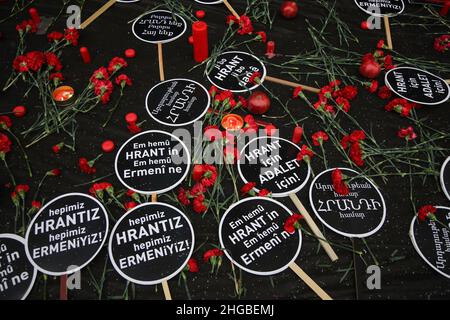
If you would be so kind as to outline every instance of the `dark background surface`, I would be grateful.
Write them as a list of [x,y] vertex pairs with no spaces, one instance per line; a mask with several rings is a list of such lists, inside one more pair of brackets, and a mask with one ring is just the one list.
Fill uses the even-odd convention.
[[[134,81],[133,87],[127,89],[119,111],[105,131],[100,128],[107,116],[106,107],[100,106],[90,113],[78,116],[77,149],[75,154],[67,149],[57,156],[52,153],[51,146],[68,138],[54,135],[28,149],[34,173],[33,179],[27,178],[22,158],[16,147],[7,157],[18,183],[29,183],[34,189],[46,171],[58,167],[64,171],[61,177],[47,180],[40,193],[48,200],[67,192],[88,192],[89,185],[78,187],[73,186],[113,173],[114,154],[106,154],[97,163],[97,173],[94,177],[79,173],[78,158],[82,156],[92,159],[101,152],[101,142],[106,139],[113,139],[119,147],[129,136],[123,117],[128,112],[136,112],[141,119],[147,119],[143,129],[165,129],[146,115],[145,98],[147,91],[159,81],[156,46],[141,42],[132,35],[129,21],[160,2],[143,0],[137,3],[115,5],[85,30],[81,32],[80,45],[89,47],[93,61],[91,65],[83,65],[77,47],[66,48],[62,56],[66,81],[77,89],[83,88],[92,72],[129,48],[136,48],[137,58],[128,60],[129,66],[125,71]],[[413,214],[409,197],[408,178],[390,178],[386,185],[378,181],[386,200],[388,211],[384,228],[366,240],[382,266],[381,290],[368,290],[365,285],[367,276],[364,268],[357,271],[359,299],[450,299],[450,281],[431,270],[415,251],[408,237],[408,230]],[[356,289],[352,270],[345,276],[353,258],[351,252],[335,249],[341,260],[333,265],[314,240],[305,238],[297,263],[335,299],[356,299]],[[295,54],[307,49],[313,49],[313,44],[306,30],[305,18],[318,27],[325,13],[313,0],[301,1],[299,16],[293,21],[285,21],[277,13],[281,1],[272,1],[271,9],[276,15],[272,30],[266,29],[269,39],[276,40],[278,54]],[[396,136],[398,128],[408,125],[408,121],[383,110],[385,102],[361,88],[360,93],[352,105],[352,115],[366,128],[372,128],[374,135],[380,143],[390,146],[402,143]],[[243,274],[243,285],[246,289],[245,299],[317,299],[316,295],[289,270],[271,278]],[[234,299],[234,283],[230,277],[231,269],[227,260],[217,274],[209,274],[209,266],[201,263],[201,273],[188,275],[188,287],[193,299]],[[175,42],[164,45],[166,78],[188,77],[210,87],[200,68],[189,71],[195,64],[192,58],[192,49],[187,40],[191,30],[188,26],[188,31]],[[403,27],[392,25],[395,49],[405,55],[449,62],[448,53],[440,54],[433,50],[433,36],[415,26]],[[378,40],[384,37],[384,30],[368,32],[360,30],[359,25],[366,16],[351,0],[339,1],[338,13],[361,41],[350,49],[362,54],[373,51]],[[8,112],[16,105],[25,104],[30,112],[23,120],[14,120],[14,132],[20,132],[32,123],[39,109],[36,97],[22,98],[24,91],[22,84],[0,93],[0,112]],[[29,16],[23,13],[0,25],[4,38],[0,43],[0,83],[4,83],[9,75],[17,44],[15,25]],[[202,253],[218,242],[217,224],[212,214],[202,217],[189,211],[196,234],[196,249],[194,257],[202,261]],[[206,6],[184,0],[180,2],[206,11],[206,21],[210,28],[209,37],[211,48],[225,31],[225,18],[228,13],[224,5]],[[425,186],[416,180],[414,191],[416,205],[433,204],[445,206],[450,204],[434,181],[430,178]],[[0,187],[0,232],[13,232],[14,208],[9,197],[10,189]],[[419,115],[428,117],[428,124],[442,130],[448,130],[449,103],[437,107],[425,108],[419,111]],[[102,299],[110,299],[122,296],[126,285],[109,263]],[[97,299],[88,270],[82,272],[82,289],[69,292],[70,299]],[[134,296],[130,286],[130,298],[143,299],[163,299],[161,286],[135,287]],[[62,8],[62,1],[41,1],[34,4],[42,16],[55,16]],[[106,257],[106,247],[89,266],[92,273],[99,280]],[[32,35],[27,40],[28,50],[42,50],[48,46],[44,36]],[[301,101],[288,103],[292,112],[298,120],[311,113]],[[187,299],[185,288],[175,278],[169,282],[174,299]],[[43,276],[39,274],[29,299],[41,299],[45,296]],[[48,277],[46,299],[58,299],[59,280]],[[289,100],[292,92],[289,88],[267,83],[268,87],[284,101]],[[281,136],[290,139],[293,127],[284,118],[272,121],[281,128]],[[104,1],[87,0],[81,15],[86,18],[101,6]],[[321,129],[311,116],[303,124],[308,135]],[[8,16],[12,1],[1,1],[0,17]],[[343,165],[341,156],[329,156],[330,167]],[[336,30],[330,29],[325,36],[339,47]],[[326,77],[309,77],[308,84],[327,84]],[[331,232],[326,232],[327,237],[333,241],[352,243]],[[427,14],[420,6],[407,7],[405,12]],[[246,1],[232,1],[237,12],[243,12]],[[275,105],[269,112],[268,116],[279,116],[285,112]],[[62,30],[66,23],[63,15],[52,30]],[[1,185],[6,184],[8,178],[2,166],[0,173]],[[308,203],[306,188],[297,194],[304,203]],[[255,54],[262,56],[265,50],[263,45],[254,46]],[[122,188],[117,179],[112,176],[107,179],[118,189]],[[320,162],[312,163],[316,173],[324,169]],[[279,70],[268,67],[268,75],[279,76]],[[449,32],[444,27],[433,31],[443,34]],[[295,211],[293,204],[284,199],[283,203]],[[284,61],[282,56],[271,61],[278,64]],[[357,75],[356,66],[348,69]],[[417,22],[413,19],[398,17],[406,21]],[[450,78],[450,74],[439,74],[444,78]],[[257,29],[265,27],[257,24]],[[116,216],[122,213],[117,209]]]

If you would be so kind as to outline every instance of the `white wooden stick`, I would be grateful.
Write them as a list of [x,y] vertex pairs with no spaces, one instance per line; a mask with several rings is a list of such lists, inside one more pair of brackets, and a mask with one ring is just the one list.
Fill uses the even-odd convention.
[[[169,286],[167,281],[163,281],[162,284],[162,286],[164,294],[166,300],[172,300],[172,298]],[[155,193],[151,195],[151,202],[157,202],[157,194]]]
[[158,57],[159,67],[160,77],[160,81],[164,81],[165,79],[164,69],[164,65],[163,50],[162,43],[159,42],[157,45],[158,47]]
[[240,16],[234,9],[228,1],[229,0],[223,0],[223,1],[225,5],[228,9],[233,15],[234,16],[238,19],[240,19]]
[[300,87],[300,86],[306,91],[312,92],[317,94],[320,93],[320,89],[308,86],[285,80],[269,76],[266,76],[265,79],[267,81],[283,85],[288,86],[294,88]]
[[387,39],[387,43],[388,49],[392,50],[393,48],[392,37],[390,27],[389,18],[388,16],[384,16],[384,22],[386,34]]
[[314,221],[311,216],[295,193],[289,194],[289,196],[298,210],[300,211],[299,213],[304,217],[307,223],[314,235],[318,238],[321,245],[329,257],[333,262],[339,259],[338,257],[329,243],[326,241],[324,236]]
[[162,284],[163,289],[165,298],[167,300],[172,300],[172,298],[169,286],[167,281],[163,281]]
[[85,29],[88,26],[101,15],[106,11],[113,5],[115,4],[116,0],[109,0],[108,2],[99,9],[92,15],[82,23],[80,27],[81,29]]
[[294,271],[300,279],[301,278],[322,300],[333,300],[316,282],[312,279],[294,262],[288,266]]

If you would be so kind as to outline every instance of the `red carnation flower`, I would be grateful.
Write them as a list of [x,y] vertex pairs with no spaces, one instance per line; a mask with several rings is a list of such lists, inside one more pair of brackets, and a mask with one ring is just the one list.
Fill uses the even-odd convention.
[[58,169],[53,169],[47,172],[47,175],[50,176],[60,176],[61,174],[61,169],[56,168]]
[[33,200],[31,204],[32,208],[36,209],[34,210],[38,210],[42,207],[42,203],[39,201]]
[[96,168],[95,168],[93,163],[89,161],[85,158],[80,158],[79,161],[79,167],[82,172],[88,174],[92,174],[96,173]]
[[319,146],[323,144],[324,141],[328,141],[329,140],[329,136],[324,132],[322,131],[318,131],[312,135],[312,139],[313,143],[315,146]]
[[74,45],[72,46],[76,46],[78,45],[79,33],[77,29],[73,28],[67,28],[69,29],[65,29],[64,37],[68,43]]
[[386,86],[382,86],[378,91],[378,97],[381,99],[390,99],[392,96],[392,91]]
[[57,144],[52,147],[52,151],[56,154],[58,154],[64,146],[65,145],[62,141],[61,143]]
[[25,55],[19,55],[21,56],[17,56],[13,61],[13,69],[21,73],[28,72],[30,69],[28,65],[28,60]]
[[343,175],[341,170],[337,168],[332,171],[332,179],[334,191],[341,195],[348,195],[349,193],[349,188],[345,179],[348,178],[344,175]]
[[301,220],[304,218],[302,215],[298,214],[294,214],[287,218],[287,219],[284,224],[284,230],[287,232],[291,234],[295,233],[296,230],[301,228],[301,226],[299,222]]
[[60,60],[57,55],[52,52],[46,52],[45,55],[46,61],[49,67],[55,71],[60,71],[62,68],[62,64]]
[[257,40],[261,40],[264,43],[266,43],[267,39],[267,36],[265,32],[263,31],[259,31],[255,33],[257,34],[256,38]]
[[434,45],[434,49],[438,52],[443,53],[448,50],[449,47],[450,49],[450,36],[448,33],[447,35],[443,35],[437,38],[435,38]]
[[398,136],[399,137],[409,141],[413,140],[417,138],[417,134],[414,131],[413,127],[412,126],[408,126],[410,127],[400,129],[397,134]]
[[130,86],[132,85],[132,81],[126,74],[122,74],[118,76],[117,76],[115,80],[115,83],[120,86],[121,86],[122,90],[126,85]]
[[108,69],[109,73],[111,74],[118,71],[119,70],[128,66],[126,60],[120,57],[115,57],[109,62]]
[[0,158],[4,159],[6,153],[10,152],[12,143],[8,136],[2,133],[0,133]]
[[64,34],[60,32],[54,31],[47,35],[47,38],[49,42],[56,42],[60,40],[64,37]]
[[241,194],[244,195],[250,194],[252,192],[256,185],[256,183],[252,182],[247,182],[240,190]]
[[185,190],[185,189],[181,187],[178,192],[178,193],[177,197],[181,204],[185,206],[189,206],[191,203],[191,201],[189,199],[190,195],[188,190]]
[[254,29],[250,18],[248,16],[244,15],[241,15],[239,21],[239,25],[238,34],[243,35],[250,34],[252,33]]
[[27,66],[29,69],[36,72],[41,69],[41,68],[46,61],[44,53],[43,53],[39,51],[31,51],[26,54]]
[[270,197],[272,193],[267,189],[262,189],[258,192],[258,196],[261,197]]
[[12,122],[9,116],[4,115],[0,115],[0,128],[4,130],[6,130],[12,126]]
[[199,272],[199,269],[197,261],[193,258],[190,258],[188,261],[187,266],[187,270],[190,272],[195,273]]
[[385,110],[390,111],[394,111],[401,115],[402,116],[407,117],[409,116],[412,109],[416,107],[416,104],[410,103],[406,100],[402,98],[397,98],[392,100],[385,106]]
[[294,99],[302,96],[303,94],[303,88],[300,86],[299,86],[295,88],[293,92],[293,97]]
[[207,207],[204,202],[205,200],[205,198],[203,194],[199,194],[193,201],[193,209],[196,213],[201,214],[205,213],[207,211]]
[[[213,264],[216,262],[216,258],[219,257],[223,256],[223,251],[217,248],[206,251],[203,256],[203,258],[204,262],[207,263],[209,262]],[[212,261],[213,260],[215,261]]]
[[312,158],[314,155],[313,151],[306,145],[302,145],[301,150],[298,154],[296,159],[299,161],[301,161],[310,162]]
[[427,218],[431,220],[436,220],[435,214],[437,210],[437,208],[431,205],[425,205],[419,209],[417,216],[420,221],[425,221]]
[[259,72],[255,72],[250,76],[249,80],[249,83],[254,84],[259,84],[261,76],[261,73]]
[[128,129],[130,133],[135,134],[140,133],[142,131],[141,127],[137,124],[135,123],[137,122],[130,122],[129,124],[128,122],[127,129]]
[[123,205],[126,211],[128,211],[137,206],[137,203],[133,201],[128,201],[130,202],[125,202]]

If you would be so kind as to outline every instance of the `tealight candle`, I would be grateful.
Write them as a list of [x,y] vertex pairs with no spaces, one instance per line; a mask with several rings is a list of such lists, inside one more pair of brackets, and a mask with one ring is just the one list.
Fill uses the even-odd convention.
[[56,103],[57,105],[62,106],[66,106],[70,105],[73,101],[75,94],[75,92],[73,88],[69,86],[60,86],[55,89],[52,94],[53,99]]
[[221,123],[222,127],[227,130],[232,131],[241,130],[244,125],[244,121],[242,117],[236,114],[229,114],[225,116],[224,116]]

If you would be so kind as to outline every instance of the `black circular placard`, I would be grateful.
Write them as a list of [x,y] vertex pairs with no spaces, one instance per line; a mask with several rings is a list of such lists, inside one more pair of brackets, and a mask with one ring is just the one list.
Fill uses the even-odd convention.
[[126,187],[136,192],[146,194],[163,193],[174,188],[182,182],[188,173],[190,165],[190,155],[186,146],[180,139],[171,134],[161,131],[146,131],[136,135],[129,139],[122,145],[117,154],[115,160],[115,171],[118,178]]
[[410,237],[414,247],[418,253],[430,267],[445,277],[450,278],[450,213],[450,208],[446,207],[436,207],[437,211],[434,214],[438,220],[448,227],[445,227],[439,223],[430,219],[426,219],[425,221],[419,221],[416,215],[412,220],[410,228]]
[[153,119],[162,124],[170,126],[182,126],[193,123],[203,117],[206,113],[209,107],[211,98],[207,89],[197,82],[187,79],[172,79],[160,83],[153,87],[146,96],[146,107],[147,111]]
[[413,102],[425,105],[433,105],[442,104],[450,98],[450,88],[446,81],[435,75],[426,71],[410,67],[401,67],[390,70],[386,75],[385,78],[386,85],[394,92],[401,97]]
[[14,234],[0,234],[0,300],[22,300],[26,298],[31,290],[34,284],[37,272],[33,265],[27,258],[25,250],[25,239]]
[[112,230],[108,248],[110,258],[115,269],[121,276],[132,282],[143,285],[152,285],[166,281],[177,275],[185,266],[192,254],[194,246],[194,232],[191,224],[187,217],[179,210],[171,205],[154,202],[140,205],[126,213],[117,223]]
[[[380,17],[384,16],[391,17],[401,14],[404,11],[405,7],[403,0],[354,0],[358,7],[365,12],[371,15]],[[373,8],[376,8],[379,12],[378,14]]]
[[116,0],[117,2],[124,3],[129,3],[138,2],[141,0]]
[[142,15],[135,20],[132,26],[133,34],[139,39],[145,42],[156,44],[159,43],[166,43],[175,40],[184,34],[187,27],[186,21],[180,16],[167,10],[155,10]]
[[195,2],[208,5],[217,4],[223,3],[223,0],[195,0]]
[[219,233],[220,243],[227,257],[240,268],[250,273],[265,276],[278,274],[288,268],[290,264],[294,262],[298,256],[301,248],[302,236],[299,230],[292,234],[284,230],[284,224],[291,215],[291,211],[282,204],[270,198],[253,197],[244,199],[234,204],[226,211],[221,220],[219,227]]
[[233,92],[245,92],[257,88],[260,84],[253,84],[249,82],[250,78],[254,73],[259,72],[261,75],[259,80],[264,81],[266,74],[266,69],[263,63],[255,56],[244,52],[236,51],[231,51],[220,54],[217,58],[213,67],[207,66],[207,69],[210,70],[207,76],[210,82],[218,88],[224,90],[229,90]]
[[26,253],[28,258],[39,271],[49,275],[58,276],[73,273],[85,267],[98,253],[106,240],[109,224],[107,212],[101,203],[96,199],[88,195],[80,193],[68,193],[54,199],[41,208],[31,222],[26,233]]
[[306,162],[296,160],[297,155],[301,150],[298,146],[287,140],[282,138],[272,137],[260,137],[252,140],[242,149],[237,165],[240,176],[245,183],[252,182],[256,183],[256,191],[263,189],[269,190],[274,197],[283,197],[296,192],[303,188],[309,179],[310,171],[310,167]]
[[441,169],[440,176],[441,186],[447,198],[450,200],[450,157],[448,157],[445,161]]
[[384,199],[381,193],[378,189],[371,181],[364,177],[359,175],[356,171],[346,168],[339,168],[343,174],[350,178],[348,185],[350,191],[348,195],[341,195],[334,191],[332,179],[332,172],[335,168],[324,171],[317,175],[311,184],[309,194],[311,207],[316,215],[322,223],[330,229],[343,236],[361,238],[367,237],[377,232],[383,226],[386,216],[386,207]]

